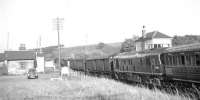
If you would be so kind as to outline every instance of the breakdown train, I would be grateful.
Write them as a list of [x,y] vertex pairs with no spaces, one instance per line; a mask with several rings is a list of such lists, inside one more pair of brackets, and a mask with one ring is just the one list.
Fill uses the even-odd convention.
[[134,51],[130,52],[120,53],[113,56],[107,57],[96,58],[88,59],[71,59],[70,64],[71,69],[79,71],[82,71],[92,75],[103,75],[111,78],[136,82],[140,83],[151,84],[159,86],[165,85],[169,85],[171,84],[179,86],[188,87],[195,86],[196,89],[200,88],[200,44],[198,43],[196,44],[192,44],[179,46],[168,48],[160,48],[142,51],[138,52]]

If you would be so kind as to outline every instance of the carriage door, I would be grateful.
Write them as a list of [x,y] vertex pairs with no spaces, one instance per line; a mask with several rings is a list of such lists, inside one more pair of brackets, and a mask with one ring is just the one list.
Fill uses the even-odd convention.
[[159,61],[160,63],[158,56],[154,56],[156,55],[152,56],[151,57],[151,67],[153,75],[155,73],[160,73],[160,66]]

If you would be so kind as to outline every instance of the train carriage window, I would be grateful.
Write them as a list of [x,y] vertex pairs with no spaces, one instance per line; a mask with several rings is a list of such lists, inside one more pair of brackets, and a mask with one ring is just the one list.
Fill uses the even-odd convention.
[[158,48],[161,48],[161,44],[158,44]]
[[176,61],[176,65],[179,65],[179,60],[177,59],[179,59],[177,54],[175,57]]
[[164,64],[167,65],[168,65],[168,60],[167,55],[164,55]]
[[185,56],[183,55],[181,55],[181,59],[182,65],[185,65]]
[[173,65],[177,65],[177,61],[176,56],[173,56]]
[[186,55],[186,63],[187,65],[191,65],[191,57],[188,55]]
[[166,61],[167,65],[170,65],[170,61],[169,58],[170,60],[169,56],[166,56]]
[[132,65],[132,61],[133,60],[129,59],[129,65]]
[[196,55],[196,65],[199,66],[200,66],[200,55]]
[[157,55],[155,59],[156,59],[156,65],[160,65],[159,58]]
[[124,63],[122,64],[126,65],[126,60],[123,60]]
[[167,59],[167,64],[170,65],[170,56],[168,54]]
[[146,65],[151,65],[150,60],[150,58],[148,56],[146,59]]
[[155,65],[155,59],[152,58],[151,63],[153,65]]
[[192,66],[196,66],[196,59],[195,55],[191,55],[191,64]]
[[181,65],[182,64],[180,56],[178,56],[178,64]]
[[116,61],[116,69],[119,69],[119,62],[117,58]]
[[157,44],[154,44],[154,48],[158,48]]
[[185,56],[184,55],[180,55],[179,57],[178,55],[178,59],[179,65],[185,65]]
[[140,58],[140,64],[143,65],[143,60],[144,59]]
[[169,65],[172,65],[172,56],[170,54],[168,57],[168,61]]

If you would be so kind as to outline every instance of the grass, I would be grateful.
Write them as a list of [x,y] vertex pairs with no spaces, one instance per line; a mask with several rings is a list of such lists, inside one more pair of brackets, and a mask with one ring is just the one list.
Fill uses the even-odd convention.
[[79,74],[72,72],[70,77],[65,78],[67,79],[61,80],[50,80],[50,75],[41,75],[40,74],[39,79],[32,79],[30,80],[26,79],[26,76],[4,76],[0,77],[0,100],[190,100],[192,99],[176,94],[168,94],[158,90],[148,90],[150,89],[134,86],[130,86],[126,84],[103,78],[98,78],[94,77],[86,76],[82,74]]

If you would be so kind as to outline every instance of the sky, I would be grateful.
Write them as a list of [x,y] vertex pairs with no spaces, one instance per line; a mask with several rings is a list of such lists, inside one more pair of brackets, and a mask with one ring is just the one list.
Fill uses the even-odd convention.
[[179,35],[200,35],[200,0],[0,0],[0,51],[7,50],[16,50],[22,42],[24,43],[28,49],[37,48],[39,39],[41,36],[41,46],[44,47],[53,45],[57,45],[57,32],[55,29],[55,24],[53,20],[58,17],[63,19],[63,28],[60,32],[60,40],[62,44],[66,47],[79,46],[81,45],[96,44],[100,42],[108,43],[119,42],[123,42],[125,39],[133,37],[134,35],[141,36],[142,32],[142,26],[145,25],[146,27],[146,32],[150,32],[156,30],[161,32],[170,36]]

